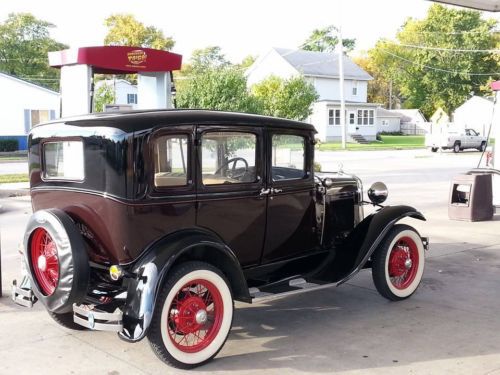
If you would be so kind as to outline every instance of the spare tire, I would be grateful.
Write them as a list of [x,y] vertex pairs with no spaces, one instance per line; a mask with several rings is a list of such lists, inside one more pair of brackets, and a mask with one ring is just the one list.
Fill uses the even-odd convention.
[[72,311],[72,304],[80,302],[85,298],[89,281],[90,268],[85,243],[80,232],[70,217],[63,211],[56,209],[36,211],[30,218],[24,235],[24,255],[32,288],[35,295],[46,307],[48,311],[59,314],[66,313]]

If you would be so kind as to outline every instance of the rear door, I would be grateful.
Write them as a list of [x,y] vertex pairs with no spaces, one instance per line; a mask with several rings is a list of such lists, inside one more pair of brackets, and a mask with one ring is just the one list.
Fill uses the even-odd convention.
[[264,184],[263,176],[264,160],[264,141],[261,128],[252,126],[243,126],[212,125],[197,127],[197,198],[198,202],[196,224],[200,227],[206,228],[217,234],[234,251],[242,266],[246,267],[257,264],[260,260],[263,245],[266,226],[266,196],[261,194]]
[[266,239],[263,252],[262,263],[267,263],[305,254],[316,249],[317,241],[314,194],[315,189],[312,160],[314,152],[312,134],[306,131],[269,130],[267,137],[266,154],[266,163],[268,168],[267,181],[268,198]]

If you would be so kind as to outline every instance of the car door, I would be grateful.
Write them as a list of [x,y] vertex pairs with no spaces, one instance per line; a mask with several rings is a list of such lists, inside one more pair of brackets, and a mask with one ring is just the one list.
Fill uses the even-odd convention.
[[267,191],[268,195],[266,236],[262,259],[262,263],[267,263],[297,256],[316,249],[317,242],[314,194],[315,188],[312,163],[314,150],[312,134],[306,131],[269,130],[267,137],[266,156],[267,172]]
[[264,184],[263,178],[264,142],[261,128],[254,126],[246,126],[208,125],[197,127],[197,199],[198,203],[196,222],[197,226],[208,229],[220,237],[235,253],[244,268],[259,263],[263,245],[266,226],[266,196],[260,195]]

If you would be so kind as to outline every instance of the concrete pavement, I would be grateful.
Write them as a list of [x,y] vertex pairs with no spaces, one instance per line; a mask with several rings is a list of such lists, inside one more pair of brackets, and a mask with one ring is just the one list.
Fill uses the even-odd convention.
[[[431,249],[428,253],[423,282],[414,296],[402,302],[392,303],[380,297],[374,288],[369,270],[363,271],[347,284],[340,287],[308,293],[257,305],[237,304],[233,327],[228,341],[216,360],[194,372],[222,374],[229,372],[240,374],[263,372],[271,374],[296,373],[389,374],[500,374],[500,239],[500,216],[493,221],[473,223],[450,221],[447,216],[448,189],[452,176],[474,166],[479,153],[449,154],[412,153],[404,151],[379,155],[366,152],[343,159],[344,169],[358,173],[365,181],[365,189],[375,180],[386,181],[389,187],[389,204],[409,204],[421,209],[428,218],[427,222],[410,221],[421,233],[431,238]],[[154,374],[181,373],[162,364],[152,353],[146,340],[135,345],[121,342],[114,334],[98,332],[73,332],[57,326],[38,303],[32,312],[15,306],[8,298],[1,298],[0,304],[0,374]],[[1,199],[0,228],[2,235],[4,293],[8,292],[8,282],[19,274],[16,248],[21,239],[30,209],[28,197]],[[324,165],[336,165],[338,156],[333,153],[320,156]]]

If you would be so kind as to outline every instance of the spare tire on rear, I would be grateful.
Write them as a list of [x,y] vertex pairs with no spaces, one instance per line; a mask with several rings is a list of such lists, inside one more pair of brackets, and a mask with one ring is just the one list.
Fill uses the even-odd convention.
[[80,302],[85,298],[89,281],[89,261],[85,243],[80,232],[71,218],[63,211],[56,209],[36,211],[31,217],[26,228],[24,239],[24,256],[32,288],[35,295],[46,307],[48,311],[59,314],[66,313],[72,311],[72,304]]

